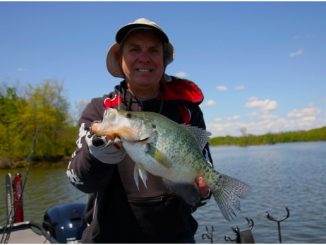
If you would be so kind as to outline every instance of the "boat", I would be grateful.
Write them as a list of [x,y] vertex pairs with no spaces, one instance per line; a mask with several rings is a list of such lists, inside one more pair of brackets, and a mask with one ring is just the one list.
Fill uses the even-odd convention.
[[[6,176],[6,194],[7,220],[6,225],[0,227],[0,243],[13,243],[17,244],[24,243],[31,243],[35,244],[46,243],[81,243],[82,233],[86,226],[86,222],[83,220],[86,203],[69,203],[56,205],[45,211],[42,224],[24,220],[23,196],[24,186],[22,179],[22,175],[18,172],[13,179],[9,172]],[[256,243],[252,231],[254,224],[252,219],[246,217],[247,223],[246,228],[232,227],[235,236],[232,239],[229,235],[224,237],[225,241],[239,243]],[[214,227],[205,226],[206,230],[201,236],[202,241],[214,243]],[[281,219],[276,219],[267,212],[267,218],[278,223],[279,242],[282,243],[280,223],[289,217],[290,213],[288,208],[286,208],[287,216]]]
[[86,203],[70,203],[57,205],[49,208],[44,215],[42,224],[28,221],[24,221],[23,195],[24,185],[22,179],[22,175],[18,172],[13,179],[9,172],[6,176],[6,199],[7,221],[5,225],[0,227],[0,243],[13,243],[17,244],[22,243],[31,243],[35,244],[46,243],[80,243],[82,232],[86,225],[83,218]]
[[0,231],[1,243],[13,243],[17,244],[22,243],[32,243],[36,244],[45,243],[58,243],[58,242],[50,233],[46,231],[42,225],[36,223],[28,222],[30,221],[25,221],[23,222],[13,223],[12,225],[4,227],[0,227]]

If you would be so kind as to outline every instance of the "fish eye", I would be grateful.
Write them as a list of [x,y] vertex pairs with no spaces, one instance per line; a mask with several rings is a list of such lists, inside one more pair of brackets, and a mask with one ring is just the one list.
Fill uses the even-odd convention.
[[126,116],[127,118],[131,118],[132,116],[132,114],[131,113],[127,113]]
[[152,124],[152,128],[154,128],[155,130],[156,126],[155,124],[154,124]]

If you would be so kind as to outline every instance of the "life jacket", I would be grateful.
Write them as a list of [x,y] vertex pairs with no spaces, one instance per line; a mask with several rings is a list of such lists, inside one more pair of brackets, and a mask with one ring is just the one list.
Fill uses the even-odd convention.
[[[173,77],[171,82],[162,81],[160,85],[160,89],[159,93],[156,98],[157,100],[161,100],[178,103],[178,110],[185,124],[189,124],[191,117],[191,112],[187,106],[187,104],[195,104],[199,105],[203,101],[204,97],[202,92],[196,84],[191,81],[184,79],[180,79]],[[109,108],[118,108],[123,102],[123,98],[117,93],[115,93],[110,96],[105,98],[103,102],[106,109]]]

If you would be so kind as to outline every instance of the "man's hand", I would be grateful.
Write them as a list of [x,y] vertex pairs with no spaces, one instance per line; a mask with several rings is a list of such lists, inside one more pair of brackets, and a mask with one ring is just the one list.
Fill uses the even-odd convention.
[[210,193],[210,190],[204,178],[205,177],[199,176],[197,178],[196,176],[195,182],[198,188],[200,193],[203,198],[208,197]]

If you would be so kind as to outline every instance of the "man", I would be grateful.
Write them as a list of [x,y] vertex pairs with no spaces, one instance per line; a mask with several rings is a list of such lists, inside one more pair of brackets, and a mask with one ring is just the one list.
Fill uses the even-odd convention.
[[[107,68],[112,75],[124,79],[112,92],[100,98],[94,98],[86,107],[80,119],[79,137],[76,150],[72,157],[68,167],[67,174],[73,184],[82,191],[90,194],[86,218],[88,225],[84,232],[82,241],[93,243],[187,243],[194,242],[194,235],[197,229],[197,223],[191,214],[198,206],[202,205],[203,197],[208,196],[209,191],[203,178],[198,178],[192,186],[176,186],[174,190],[166,186],[161,177],[148,174],[147,187],[141,184],[137,188],[134,178],[134,163],[126,153],[119,142],[103,137],[97,137],[91,133],[92,122],[103,120],[103,111],[108,108],[121,108],[131,111],[152,111],[162,114],[179,123],[185,123],[205,129],[205,123],[199,105],[203,100],[203,95],[201,91],[193,82],[169,76],[165,72],[166,66],[172,62],[174,49],[164,31],[155,23],[143,18],[121,27],[116,34],[116,42],[110,49],[107,56]],[[208,144],[202,153],[211,161]]]

